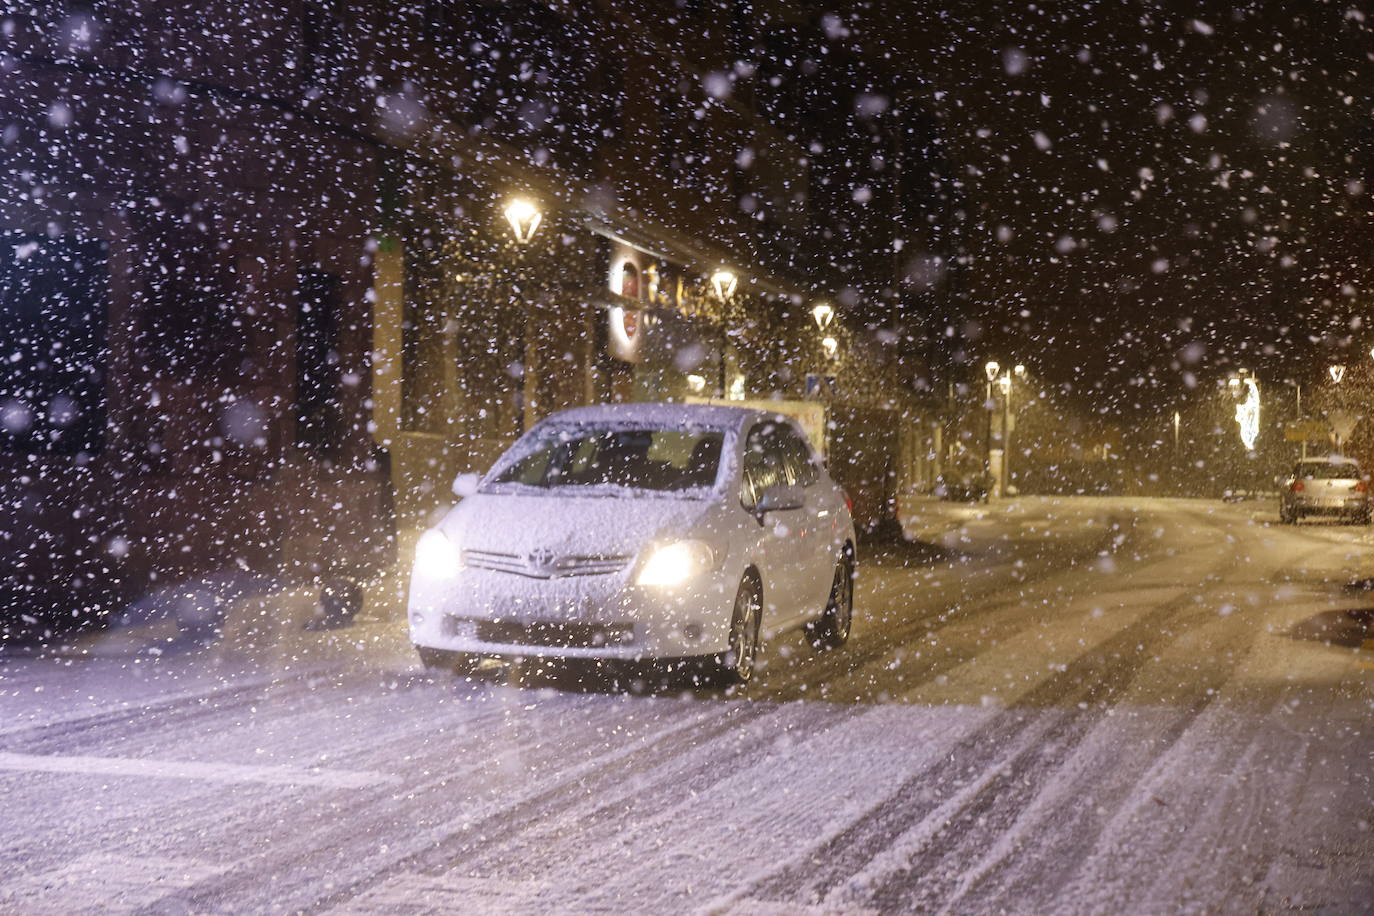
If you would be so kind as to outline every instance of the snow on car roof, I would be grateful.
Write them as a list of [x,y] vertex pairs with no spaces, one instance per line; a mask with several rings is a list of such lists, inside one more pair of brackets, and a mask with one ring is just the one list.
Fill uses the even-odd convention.
[[692,404],[653,402],[638,402],[623,404],[601,405],[568,409],[550,415],[542,422],[549,423],[571,422],[575,423],[636,422],[665,427],[686,426],[704,426],[718,428],[736,428],[754,418],[770,418],[780,415],[754,409],[714,404]]

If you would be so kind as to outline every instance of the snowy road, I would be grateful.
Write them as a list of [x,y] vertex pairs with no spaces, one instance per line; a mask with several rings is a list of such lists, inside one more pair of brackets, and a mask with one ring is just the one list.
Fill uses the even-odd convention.
[[960,528],[914,526],[933,542],[864,558],[855,637],[843,651],[816,656],[797,637],[769,647],[764,676],[742,696],[661,686],[636,690],[581,669],[551,673],[492,668],[473,682],[419,673],[392,623],[377,619],[343,635],[257,628],[228,647],[150,656],[127,639],[54,658],[0,658],[0,911],[65,913],[101,903],[107,912],[714,912],[747,914],[961,912],[1374,912],[1374,594],[1347,586],[1374,573],[1374,537],[1349,526],[1278,527],[1269,507],[1201,501],[1030,500],[966,512]]

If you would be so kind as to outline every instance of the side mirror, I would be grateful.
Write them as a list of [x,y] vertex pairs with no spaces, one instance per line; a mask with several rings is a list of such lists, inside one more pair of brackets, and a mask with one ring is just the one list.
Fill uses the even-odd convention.
[[462,498],[473,495],[477,492],[480,476],[474,473],[464,473],[457,475],[452,486],[453,494],[461,499]]
[[801,488],[788,485],[775,485],[764,490],[760,496],[755,507],[755,515],[761,521],[768,512],[795,510],[803,508],[805,504],[804,494]]

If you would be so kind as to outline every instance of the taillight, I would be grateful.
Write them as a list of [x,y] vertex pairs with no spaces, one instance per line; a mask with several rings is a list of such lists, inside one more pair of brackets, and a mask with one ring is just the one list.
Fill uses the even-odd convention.
[[1303,483],[1301,480],[1297,480],[1291,485],[1290,490],[1292,492],[1302,492],[1305,488]]
[[853,500],[846,493],[845,500],[848,511],[852,514],[853,506]]
[[1367,484],[1362,480],[1356,483],[1353,488],[1355,492],[1363,493],[1367,491]]

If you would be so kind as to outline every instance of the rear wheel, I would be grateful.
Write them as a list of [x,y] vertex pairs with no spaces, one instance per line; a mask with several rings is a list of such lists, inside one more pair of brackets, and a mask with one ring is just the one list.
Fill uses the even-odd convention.
[[1281,524],[1290,525],[1296,521],[1296,516],[1293,510],[1289,509],[1286,507],[1281,507],[1279,518]]
[[761,589],[755,577],[747,574],[739,586],[733,609],[729,649],[717,659],[718,676],[723,683],[744,685],[752,680],[755,670],[759,645],[762,603]]
[[854,566],[851,551],[846,547],[837,560],[829,598],[823,615],[811,628],[812,643],[815,648],[826,650],[838,648],[848,640],[852,626]]

